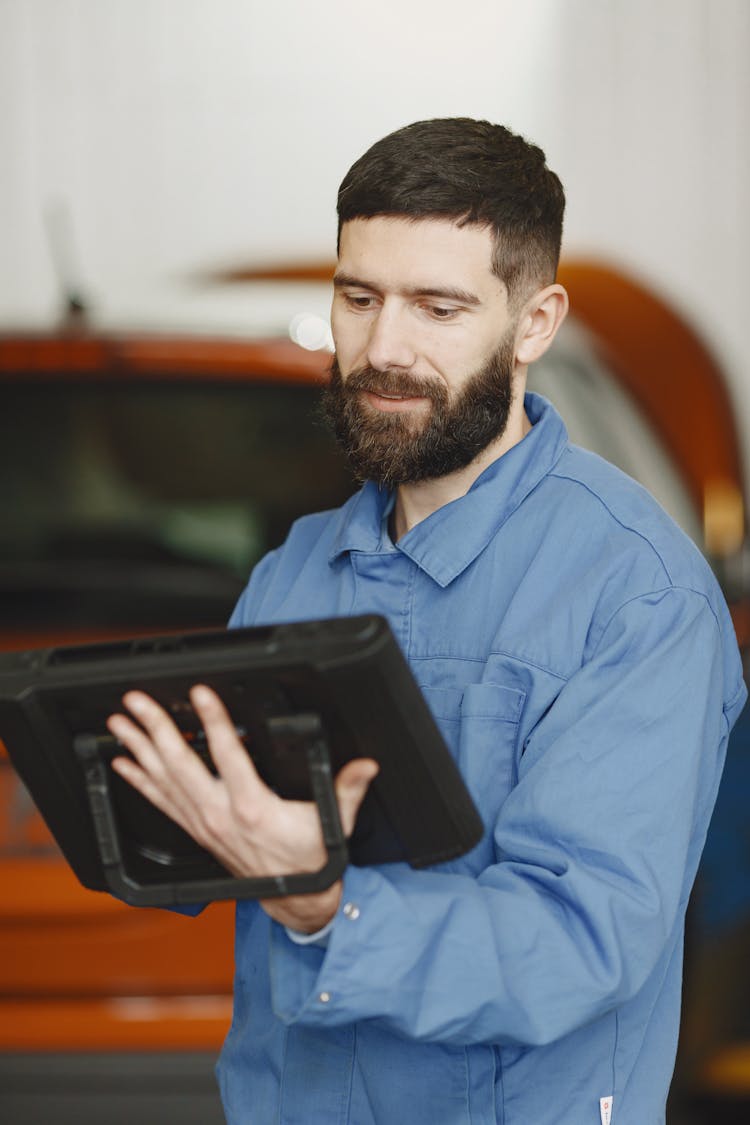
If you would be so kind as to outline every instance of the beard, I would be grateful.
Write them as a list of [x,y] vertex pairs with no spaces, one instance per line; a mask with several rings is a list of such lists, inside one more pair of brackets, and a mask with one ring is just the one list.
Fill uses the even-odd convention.
[[[390,487],[440,478],[466,467],[505,431],[513,398],[512,381],[514,366],[514,331],[508,331],[499,346],[484,366],[468,378],[458,393],[452,398],[442,381],[421,379],[399,371],[363,367],[353,371],[344,381],[336,357],[331,364],[330,382],[323,395],[322,412],[357,477]],[[381,412],[367,404],[362,395],[364,390],[389,396],[422,397],[429,401],[426,419],[421,409],[414,418],[411,411]]]

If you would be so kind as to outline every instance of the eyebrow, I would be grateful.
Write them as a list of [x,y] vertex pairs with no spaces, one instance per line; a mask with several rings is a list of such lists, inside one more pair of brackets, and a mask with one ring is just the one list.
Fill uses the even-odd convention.
[[[417,286],[415,287],[405,287],[399,291],[403,295],[411,297],[433,297],[456,301],[459,303],[471,306],[477,306],[481,304],[480,298],[469,291],[456,287],[426,286]],[[341,288],[348,287],[366,289],[372,292],[380,292],[379,286],[350,274],[337,272],[334,276],[333,283],[335,288]]]

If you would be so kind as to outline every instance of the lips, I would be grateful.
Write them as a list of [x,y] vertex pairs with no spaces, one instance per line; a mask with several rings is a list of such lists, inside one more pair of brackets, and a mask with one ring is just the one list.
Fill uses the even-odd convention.
[[423,406],[429,400],[426,396],[400,395],[386,394],[368,389],[360,392],[371,407],[382,413],[408,410]]

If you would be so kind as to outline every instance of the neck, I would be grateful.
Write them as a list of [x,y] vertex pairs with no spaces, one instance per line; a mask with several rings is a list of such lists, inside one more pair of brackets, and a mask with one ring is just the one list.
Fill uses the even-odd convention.
[[437,479],[403,484],[398,487],[393,515],[393,537],[395,542],[438,509],[466,494],[485,469],[523,439],[532,427],[523,407],[523,395],[518,398],[518,408],[515,412],[512,407],[504,433],[483,451],[465,468]]

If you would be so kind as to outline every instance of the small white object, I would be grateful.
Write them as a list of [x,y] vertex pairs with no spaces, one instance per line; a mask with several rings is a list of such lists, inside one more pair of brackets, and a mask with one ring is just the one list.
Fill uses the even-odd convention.
[[351,920],[356,920],[360,915],[360,909],[353,903],[349,902],[344,905],[343,912],[346,917]]
[[601,1125],[610,1125],[611,1120],[613,1097],[612,1095],[600,1098],[600,1115]]
[[312,351],[325,350],[333,352],[334,348],[333,340],[329,322],[321,316],[313,313],[301,313],[293,317],[289,326],[289,334],[291,339],[304,349]]
[[324,991],[319,994],[319,1002],[325,1004],[329,1002],[331,998],[329,992]]

